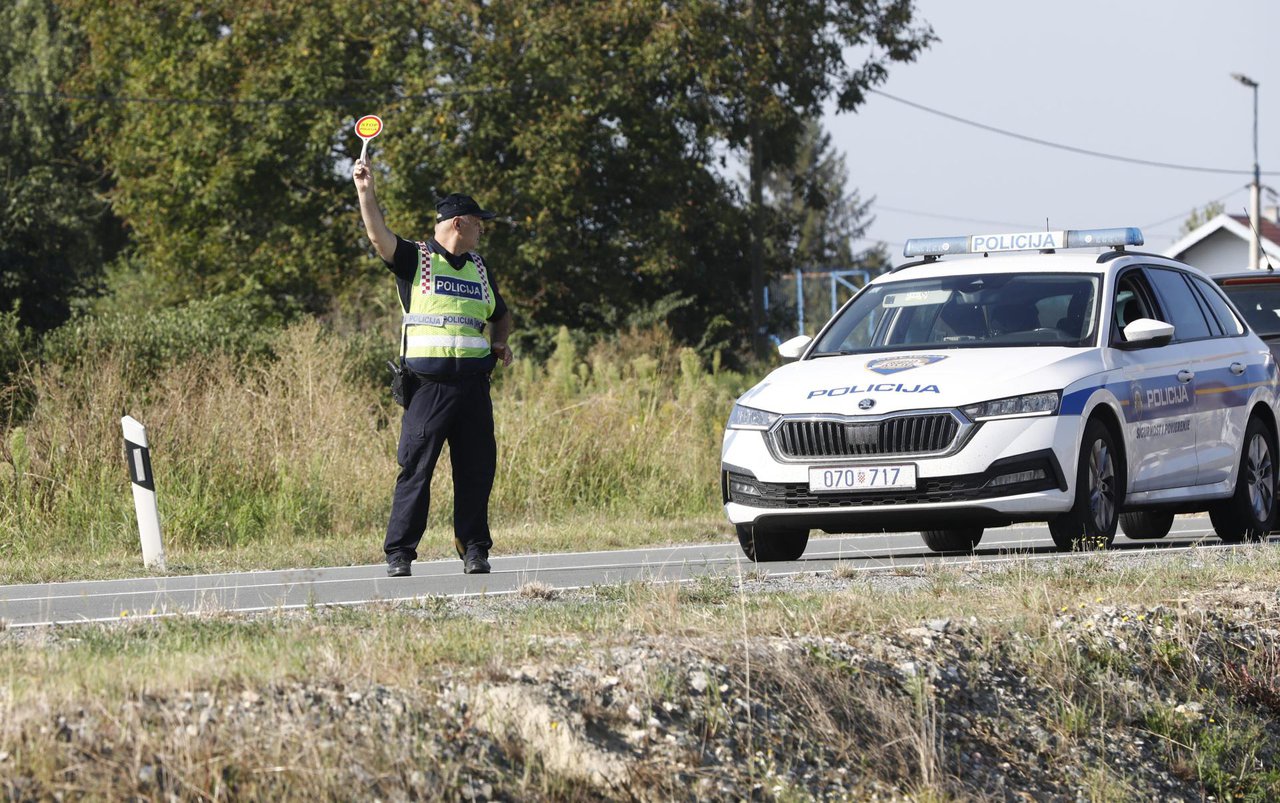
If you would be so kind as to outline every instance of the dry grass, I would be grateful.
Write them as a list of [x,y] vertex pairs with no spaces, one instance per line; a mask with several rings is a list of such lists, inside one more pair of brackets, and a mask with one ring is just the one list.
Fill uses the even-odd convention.
[[519,596],[526,599],[543,600],[551,600],[556,598],[560,594],[559,590],[545,583],[537,581],[532,581],[524,584],[519,588],[518,593]]
[[[250,363],[222,354],[195,355],[150,377],[140,377],[126,355],[102,354],[91,371],[42,366],[32,378],[39,398],[30,419],[0,434],[0,582],[127,575],[137,571],[137,530],[127,473],[121,458],[120,412],[127,411],[148,428],[167,556],[180,571],[377,562],[394,478],[399,413],[384,390],[355,379],[356,366],[345,342],[308,321],[282,332],[274,346],[275,360]],[[748,382],[735,375],[706,373],[693,353],[679,350],[661,333],[634,333],[580,358],[567,334],[556,355],[545,367],[521,361],[497,377],[494,393],[500,464],[490,509],[501,551],[522,552],[678,543],[694,528],[706,535],[726,531],[718,511],[718,455],[721,426],[734,397]],[[447,448],[438,466],[426,541],[428,554],[447,554],[453,499]]]
[[837,561],[832,568],[832,576],[838,579],[846,580],[856,578],[860,573],[855,563],[847,561]]

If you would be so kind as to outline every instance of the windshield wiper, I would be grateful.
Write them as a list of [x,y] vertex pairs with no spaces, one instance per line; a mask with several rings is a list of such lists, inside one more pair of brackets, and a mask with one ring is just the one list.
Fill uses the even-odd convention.
[[811,358],[838,356],[846,356],[858,353],[857,351],[851,350],[842,350],[838,351],[816,352],[808,356]]

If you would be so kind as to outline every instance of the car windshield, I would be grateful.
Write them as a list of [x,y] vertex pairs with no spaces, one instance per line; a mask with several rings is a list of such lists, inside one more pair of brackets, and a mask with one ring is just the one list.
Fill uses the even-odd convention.
[[1085,346],[1093,343],[1097,328],[1097,276],[1078,274],[1037,274],[974,274],[885,283],[868,287],[840,312],[820,338],[810,357],[922,347],[953,348],[1022,346]]
[[1251,328],[1258,334],[1263,336],[1280,334],[1280,283],[1249,283],[1233,284],[1225,282],[1222,289],[1244,317]]

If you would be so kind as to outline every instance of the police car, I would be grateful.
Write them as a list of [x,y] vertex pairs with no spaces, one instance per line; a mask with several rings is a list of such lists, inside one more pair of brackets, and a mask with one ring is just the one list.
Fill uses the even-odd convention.
[[1214,283],[1195,269],[1167,258],[1125,250],[1144,241],[1136,228],[979,235],[909,240],[904,255],[919,258],[865,285],[816,335],[783,342],[780,352],[797,360],[777,369],[739,398],[730,415],[722,447],[722,495],[746,556],[755,561],[794,560],[803,554],[811,532],[919,531],[933,551],[969,551],[978,545],[985,529],[1025,521],[1045,521],[1059,550],[1110,546],[1119,525],[1129,538],[1152,539],[1167,535],[1176,513],[1208,511],[1217,536],[1228,543],[1264,537],[1276,520],[1277,366],[1270,352]]

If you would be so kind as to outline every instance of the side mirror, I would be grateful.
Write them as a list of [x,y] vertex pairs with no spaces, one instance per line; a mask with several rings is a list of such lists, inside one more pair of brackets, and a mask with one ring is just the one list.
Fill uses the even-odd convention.
[[783,342],[777,347],[780,355],[786,359],[796,359],[800,357],[814,338],[806,335],[800,335]]
[[1132,348],[1139,348],[1161,346],[1168,344],[1174,335],[1174,326],[1168,323],[1145,318],[1139,318],[1123,328],[1126,343],[1122,345]]

